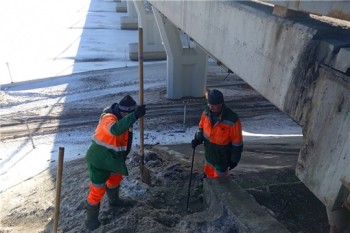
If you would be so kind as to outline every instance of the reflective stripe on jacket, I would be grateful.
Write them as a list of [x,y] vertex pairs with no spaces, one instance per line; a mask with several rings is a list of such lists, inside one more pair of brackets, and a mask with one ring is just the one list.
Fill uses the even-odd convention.
[[205,156],[207,163],[211,164],[219,171],[224,172],[227,170],[230,160],[233,162],[238,163],[241,157],[241,153],[243,148],[243,144],[241,123],[236,113],[227,108],[224,103],[222,113],[218,122],[213,126],[210,116],[210,111],[208,107],[206,107],[201,116],[201,119],[199,123],[199,131],[196,136],[197,140],[204,141],[205,152]]
[[120,119],[116,115],[112,113],[107,112],[102,114],[98,125],[95,131],[92,142],[87,152],[86,157],[87,162],[90,163],[97,168],[111,171],[112,172],[124,175],[128,175],[127,166],[126,168],[125,162],[127,155],[130,151],[132,143],[132,128],[133,124],[136,120],[134,113],[131,113]]
[[[113,114],[109,113],[101,117],[100,121],[95,131],[94,138],[93,136],[93,141],[97,144],[113,150],[117,152],[124,151],[128,150],[127,149],[128,142],[129,130],[119,130],[122,131],[118,135],[114,135],[112,131],[113,127],[113,126],[117,125],[118,121],[118,117]],[[117,127],[121,127],[123,126],[119,126]]]

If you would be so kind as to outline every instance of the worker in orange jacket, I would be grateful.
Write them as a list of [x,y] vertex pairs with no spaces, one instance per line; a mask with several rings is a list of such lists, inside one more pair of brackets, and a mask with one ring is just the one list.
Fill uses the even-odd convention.
[[204,172],[208,178],[214,178],[228,176],[228,171],[236,167],[240,160],[243,148],[242,129],[240,121],[237,114],[227,107],[224,103],[224,99],[223,94],[218,90],[214,89],[208,91],[207,101],[208,103],[201,116],[199,124],[199,131],[195,134],[195,138],[191,142],[192,148],[194,149],[204,141],[205,158]]
[[89,230],[93,230],[99,227],[101,223],[98,218],[100,207],[100,203],[106,192],[109,200],[109,204],[111,207],[125,205],[125,201],[121,200],[119,197],[120,184],[124,176],[128,175],[128,171],[125,162],[126,158],[130,151],[132,143],[133,132],[133,125],[139,118],[144,116],[146,112],[145,105],[141,105],[137,106],[135,101],[131,96],[127,95],[120,100],[119,104],[115,103],[105,109],[101,115],[100,120],[96,129],[90,146],[85,157],[88,167],[90,182],[89,186],[90,190],[88,195],[86,204],[87,216],[85,224]]

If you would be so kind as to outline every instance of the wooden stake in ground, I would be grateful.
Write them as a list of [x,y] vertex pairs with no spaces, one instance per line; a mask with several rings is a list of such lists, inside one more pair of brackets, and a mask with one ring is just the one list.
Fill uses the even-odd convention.
[[[151,185],[151,180],[150,173],[149,169],[145,167],[144,160],[144,119],[142,116],[139,120],[140,132],[140,145],[141,161],[140,165],[141,179],[145,184]],[[143,97],[144,93],[143,80],[143,30],[142,28],[138,28],[138,34],[139,38],[138,47],[138,52],[139,58],[138,56],[139,72],[139,105],[143,105],[144,104]]]
[[191,188],[191,184],[193,172],[194,159],[195,153],[195,148],[193,148],[193,152],[191,166],[190,176],[188,189],[187,204],[186,208],[189,213],[190,211],[189,206],[190,192]]
[[60,207],[61,185],[62,183],[63,163],[64,155],[64,147],[60,147],[59,150],[59,155],[57,168],[56,187],[55,209],[54,222],[53,228],[53,232],[56,233],[58,228],[58,224]]
[[28,125],[27,119],[25,119],[25,123],[27,128],[28,134],[30,138],[32,145],[33,149],[35,149],[35,147],[31,133],[31,132]]

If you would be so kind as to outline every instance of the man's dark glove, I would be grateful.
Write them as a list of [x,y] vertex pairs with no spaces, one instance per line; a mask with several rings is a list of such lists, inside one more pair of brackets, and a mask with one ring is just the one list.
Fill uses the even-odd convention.
[[138,105],[135,110],[134,112],[135,116],[136,119],[140,119],[139,118],[144,116],[146,113],[146,109],[145,107],[147,106],[143,105]]
[[199,140],[195,139],[194,139],[191,141],[191,145],[194,150],[199,144],[200,146],[201,142]]
[[229,170],[231,170],[237,166],[237,163],[235,163],[231,161],[229,161]]

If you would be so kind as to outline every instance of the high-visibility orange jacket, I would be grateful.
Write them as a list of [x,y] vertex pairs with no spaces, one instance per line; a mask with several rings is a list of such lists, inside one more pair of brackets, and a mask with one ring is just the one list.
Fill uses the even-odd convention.
[[92,142],[87,152],[85,159],[96,168],[106,170],[124,175],[129,175],[125,163],[126,158],[130,150],[132,143],[132,127],[136,120],[134,113],[130,113],[126,116],[122,117],[118,114],[112,111],[113,105],[112,107],[104,111],[101,116],[93,137]]
[[196,135],[196,139],[200,141],[204,141],[205,152],[205,156],[206,162],[214,166],[217,171],[224,172],[228,169],[230,161],[237,164],[240,160],[243,147],[243,143],[241,123],[236,113],[231,110],[223,103],[223,109],[218,121],[214,124],[212,123],[210,110],[207,105],[201,116],[201,119],[199,123],[199,131]]

